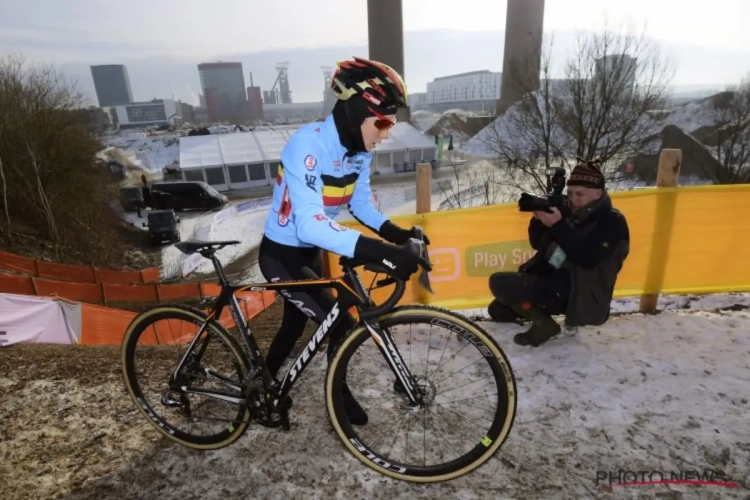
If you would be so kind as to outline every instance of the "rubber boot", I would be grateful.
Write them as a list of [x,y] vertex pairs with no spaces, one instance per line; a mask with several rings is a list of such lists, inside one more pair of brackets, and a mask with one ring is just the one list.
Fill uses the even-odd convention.
[[516,322],[523,318],[511,308],[502,304],[495,298],[489,305],[487,311],[491,319],[497,322],[504,323],[511,323]]
[[513,310],[523,317],[532,322],[531,328],[525,332],[518,334],[514,336],[514,341],[517,345],[538,347],[557,335],[561,332],[561,327],[553,318],[541,310],[536,306],[528,302],[512,306]]
[[345,412],[349,421],[353,425],[366,425],[368,421],[368,417],[365,411],[359,404],[351,393],[346,383],[342,384],[342,399]]

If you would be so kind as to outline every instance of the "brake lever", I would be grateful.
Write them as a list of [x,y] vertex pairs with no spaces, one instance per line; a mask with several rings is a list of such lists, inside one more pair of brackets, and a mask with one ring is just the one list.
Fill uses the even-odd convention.
[[[421,227],[417,226],[414,226],[415,234],[421,239],[411,238],[409,242],[411,249],[426,263],[428,268],[433,268],[429,258],[429,254],[427,250],[427,246],[421,238],[423,233]],[[428,291],[435,295],[435,291],[431,287],[429,279],[429,275],[427,269],[423,267],[418,279],[419,284]]]

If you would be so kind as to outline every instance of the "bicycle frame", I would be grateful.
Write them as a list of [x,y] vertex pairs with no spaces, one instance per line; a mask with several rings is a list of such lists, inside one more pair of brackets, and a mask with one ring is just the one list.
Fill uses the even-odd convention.
[[[356,306],[360,311],[367,310],[371,303],[370,298],[355,270],[348,267],[342,276],[326,279],[310,279],[280,282],[255,283],[247,285],[230,285],[218,260],[214,255],[210,256],[219,277],[221,292],[207,318],[191,342],[185,354],[175,370],[171,381],[175,380],[184,363],[209,323],[220,317],[224,307],[228,307],[243,340],[251,353],[251,362],[260,372],[264,386],[272,391],[274,398],[273,405],[277,406],[280,400],[285,398],[316,354],[322,342],[339,323],[348,309]],[[278,385],[265,365],[264,359],[242,313],[235,294],[244,291],[279,291],[283,295],[289,290],[299,291],[329,289],[337,289],[338,295],[333,306]],[[417,392],[413,377],[396,347],[390,332],[382,328],[377,320],[365,320],[360,317],[359,323],[364,325],[381,351],[386,361],[400,381],[413,405],[422,404],[422,398]],[[245,400],[234,395],[206,389],[192,389],[188,387],[182,387],[183,392],[203,395],[242,404]],[[211,372],[210,374],[220,379],[226,385],[236,390],[243,390],[223,377]],[[197,354],[201,356],[207,345],[205,341]],[[257,372],[251,369],[248,373],[248,377],[254,376]]]

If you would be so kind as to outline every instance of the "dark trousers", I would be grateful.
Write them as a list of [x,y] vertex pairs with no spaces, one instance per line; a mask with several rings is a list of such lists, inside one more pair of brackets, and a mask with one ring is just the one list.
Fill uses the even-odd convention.
[[526,302],[530,302],[541,310],[550,315],[565,314],[571,289],[569,273],[563,270],[547,276],[538,276],[533,274],[514,272],[497,272],[489,277],[489,287],[495,299],[488,308],[490,316],[499,321],[511,321],[517,317],[510,307]]
[[[297,292],[291,291],[281,291],[284,298],[282,323],[269,348],[266,361],[269,370],[275,376],[301,336],[309,318],[319,325],[330,311],[335,300],[329,290]],[[260,270],[267,281],[284,281],[308,279],[322,276],[322,256],[319,248],[300,248],[279,244],[264,237],[260,244],[258,261]],[[348,311],[343,311],[340,322],[335,329],[331,331],[328,347],[329,357],[333,349],[343,337],[357,323]]]

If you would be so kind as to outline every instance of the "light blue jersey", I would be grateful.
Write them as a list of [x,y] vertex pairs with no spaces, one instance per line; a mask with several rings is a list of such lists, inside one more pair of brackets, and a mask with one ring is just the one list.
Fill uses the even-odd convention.
[[298,247],[317,247],[344,256],[353,257],[355,245],[361,233],[340,225],[334,221],[345,203],[354,218],[376,232],[387,219],[371,203],[370,172],[371,153],[363,152],[351,157],[345,157],[346,149],[340,142],[333,116],[329,115],[324,122],[311,123],[299,128],[283,149],[273,192],[272,205],[264,228],[265,236],[278,243]]

